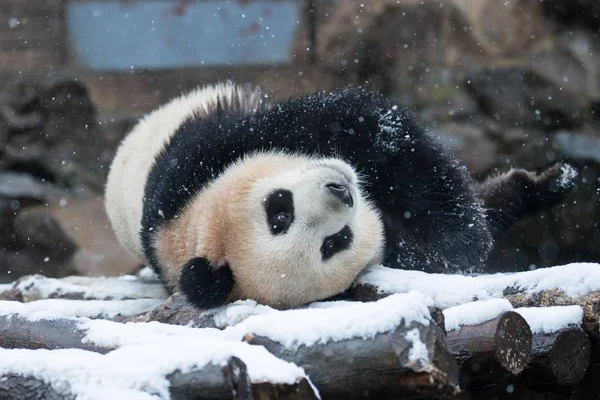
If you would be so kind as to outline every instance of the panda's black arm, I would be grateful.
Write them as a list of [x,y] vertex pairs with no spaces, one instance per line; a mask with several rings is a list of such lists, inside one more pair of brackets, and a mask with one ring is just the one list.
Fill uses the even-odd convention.
[[493,233],[495,235],[508,228],[522,218],[553,207],[562,202],[574,186],[576,181],[577,173],[575,169],[568,164],[558,163],[539,173],[529,171],[521,169],[514,169],[502,174],[488,179],[477,185],[478,196],[483,200],[487,218]]

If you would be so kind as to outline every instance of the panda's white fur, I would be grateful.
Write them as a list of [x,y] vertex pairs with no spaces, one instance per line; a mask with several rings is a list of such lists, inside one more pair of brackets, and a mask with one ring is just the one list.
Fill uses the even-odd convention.
[[[225,171],[192,196],[180,214],[156,230],[153,242],[158,265],[153,265],[171,291],[178,290],[183,266],[191,259],[199,257],[209,260],[213,268],[230,267],[236,283],[228,299],[250,298],[279,308],[292,307],[334,295],[346,289],[363,268],[381,262],[384,242],[382,225],[377,211],[364,197],[355,171],[350,165],[339,159],[271,151],[257,151],[232,161]],[[252,114],[264,100],[258,90],[242,90],[231,84],[222,84],[198,90],[174,100],[145,117],[123,141],[111,166],[106,189],[106,209],[119,241],[141,260],[152,263],[146,256],[141,237],[144,193],[149,173],[156,160],[177,130],[188,118],[210,118],[220,107],[226,109],[236,102],[240,115]],[[294,197],[295,220],[286,235],[271,235],[265,220],[264,202],[269,193],[281,188],[291,191]],[[351,246],[327,260],[322,260],[320,249],[325,238],[338,232],[348,225],[353,235]],[[340,182],[348,187],[354,200],[353,208],[344,206],[332,196],[325,185],[331,182]]]

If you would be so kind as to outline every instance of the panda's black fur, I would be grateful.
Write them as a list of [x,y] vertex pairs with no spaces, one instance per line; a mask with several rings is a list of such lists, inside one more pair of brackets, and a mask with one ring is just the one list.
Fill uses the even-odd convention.
[[[561,177],[561,165],[556,166],[541,175],[519,170],[497,177],[480,185],[474,182],[462,167],[404,111],[377,93],[357,88],[329,93],[321,93],[297,98],[261,108],[251,115],[243,115],[234,107],[223,108],[209,117],[192,117],[182,124],[156,160],[147,180],[142,221],[142,243],[146,259],[154,266],[159,262],[152,244],[152,232],[177,216],[195,195],[210,181],[220,175],[229,164],[243,154],[259,150],[280,150],[288,152],[340,157],[352,164],[365,180],[365,190],[381,213],[385,229],[384,265],[391,267],[417,269],[433,272],[471,271],[482,266],[492,245],[494,235],[523,216],[554,205],[563,199],[573,182],[560,186],[553,182]],[[206,260],[198,259],[189,262],[197,268],[183,268],[180,285],[192,299],[205,293],[220,293],[217,299],[208,304],[221,302],[232,285],[232,276],[222,271],[219,279],[206,279],[212,268]],[[200,266],[206,273],[198,274]]]

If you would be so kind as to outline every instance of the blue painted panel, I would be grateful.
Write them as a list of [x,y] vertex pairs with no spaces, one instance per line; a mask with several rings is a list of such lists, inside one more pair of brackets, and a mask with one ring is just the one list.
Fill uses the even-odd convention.
[[134,68],[166,68],[190,66],[246,65],[286,63],[291,61],[292,49],[298,24],[301,2],[294,0],[213,1],[201,2],[186,0],[75,0],[68,3],[68,25],[71,45],[78,62],[98,70],[118,70]]

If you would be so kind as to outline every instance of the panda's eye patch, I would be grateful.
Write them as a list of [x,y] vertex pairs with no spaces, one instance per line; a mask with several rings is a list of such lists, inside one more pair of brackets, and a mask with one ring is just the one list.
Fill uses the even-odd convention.
[[321,250],[322,259],[326,260],[332,257],[339,252],[348,249],[352,243],[353,239],[353,233],[349,226],[345,226],[342,230],[332,235],[325,238],[320,250]]
[[274,235],[281,234],[285,234],[294,220],[294,211],[293,194],[289,190],[283,189],[278,189],[269,194],[265,199],[264,203],[267,219],[267,223],[272,234]]

